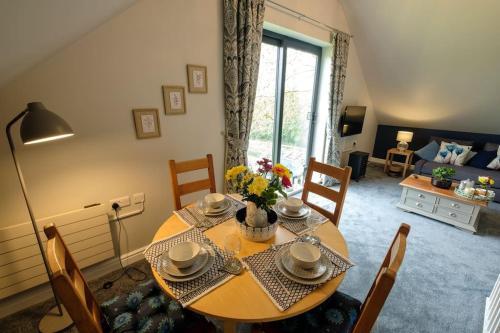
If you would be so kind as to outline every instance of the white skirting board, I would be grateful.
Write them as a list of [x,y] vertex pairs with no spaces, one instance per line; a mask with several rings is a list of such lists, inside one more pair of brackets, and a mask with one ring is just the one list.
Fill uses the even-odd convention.
[[483,333],[500,333],[500,275],[499,275],[491,293],[489,297],[486,298],[485,314],[484,319],[483,329]]
[[[48,283],[46,283],[25,291],[13,296],[0,301],[0,318],[2,318],[19,311],[44,301],[52,298],[52,292]],[[87,281],[92,281],[121,268],[117,257],[93,265],[82,270]],[[123,266],[125,266],[144,259],[143,253],[147,246],[145,246],[132,251],[121,256]]]

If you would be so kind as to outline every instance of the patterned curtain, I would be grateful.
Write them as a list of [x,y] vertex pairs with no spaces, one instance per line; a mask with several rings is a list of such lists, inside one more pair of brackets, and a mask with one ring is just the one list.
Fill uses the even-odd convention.
[[223,35],[225,116],[225,170],[239,164],[247,165],[247,152],[249,144],[249,138],[256,91],[263,28],[264,10],[265,12],[264,0],[224,0],[224,30]]
[[[331,69],[331,87],[330,96],[329,115],[327,121],[327,158],[326,163],[331,165],[340,166],[340,141],[339,122],[341,114],[341,107],[343,100],[343,96],[347,65],[350,36],[342,32],[337,32],[332,34],[332,39],[333,51]],[[331,186],[339,182],[331,177],[326,177],[324,184],[326,186]]]

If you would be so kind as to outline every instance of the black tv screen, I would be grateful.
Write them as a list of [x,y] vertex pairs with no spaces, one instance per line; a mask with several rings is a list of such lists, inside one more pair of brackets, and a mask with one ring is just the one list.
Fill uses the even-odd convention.
[[366,110],[366,106],[347,106],[341,117],[339,126],[341,135],[343,137],[353,135],[360,134],[362,131]]

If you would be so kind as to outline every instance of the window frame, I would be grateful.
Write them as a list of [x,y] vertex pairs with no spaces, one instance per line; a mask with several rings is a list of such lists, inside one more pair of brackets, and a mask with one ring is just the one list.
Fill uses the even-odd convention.
[[313,149],[318,109],[319,90],[322,56],[323,48],[288,36],[287,36],[264,29],[263,34],[262,43],[273,45],[278,48],[277,57],[276,86],[275,95],[276,97],[274,115],[273,137],[272,158],[276,163],[280,163],[282,137],[284,106],[284,92],[286,76],[286,69],[287,51],[288,47],[316,55],[317,59],[313,90],[313,95],[309,120],[309,135],[304,170],[306,170],[308,161],[311,155]]

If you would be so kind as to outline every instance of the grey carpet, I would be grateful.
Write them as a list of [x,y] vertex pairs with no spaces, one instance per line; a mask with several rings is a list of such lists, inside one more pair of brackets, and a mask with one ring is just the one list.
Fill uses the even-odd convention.
[[[373,332],[482,332],[485,297],[489,294],[500,271],[500,204],[491,204],[489,209],[484,209],[479,226],[479,232],[475,235],[446,224],[400,210],[395,207],[400,195],[399,179],[387,177],[379,167],[369,167],[367,177],[359,182],[352,182],[348,192],[341,221],[340,228],[348,244],[351,258],[356,264],[347,274],[339,289],[363,301],[398,226],[403,222],[410,224],[412,228],[409,236],[406,256],[396,282],[378,320]],[[0,332],[36,332],[37,321],[50,306],[51,302],[46,302],[0,320]],[[108,276],[90,284],[99,302],[133,288],[134,282],[124,278],[110,290],[98,290]],[[149,272],[148,265],[143,261],[135,265]],[[77,332],[73,329],[67,332]]]

